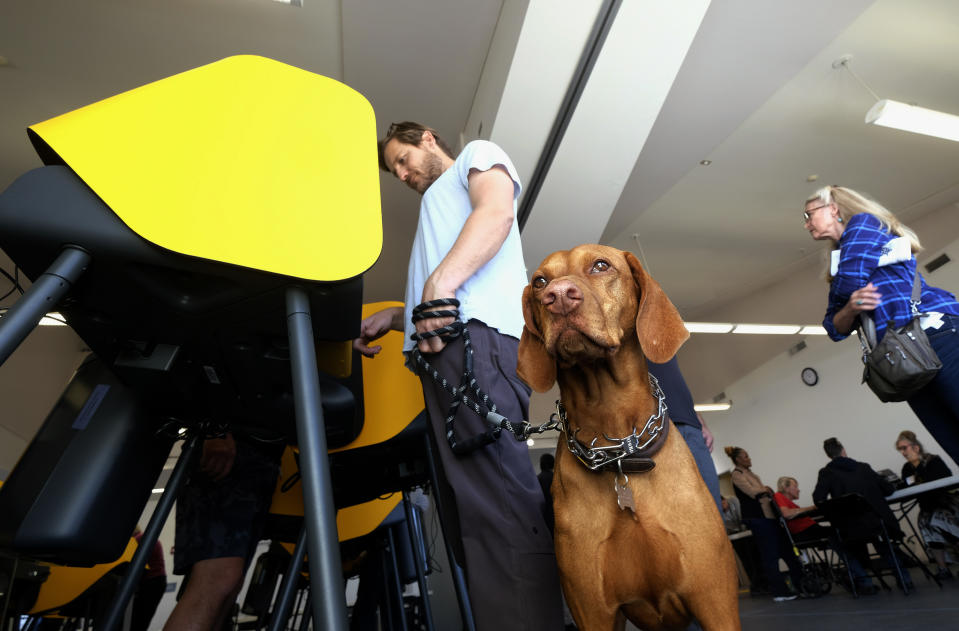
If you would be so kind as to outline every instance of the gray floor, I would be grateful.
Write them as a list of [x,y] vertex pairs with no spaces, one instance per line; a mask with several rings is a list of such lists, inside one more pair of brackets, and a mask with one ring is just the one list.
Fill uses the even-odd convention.
[[900,590],[882,591],[876,595],[854,599],[841,588],[834,586],[831,593],[819,599],[775,603],[769,598],[751,598],[744,595],[740,600],[740,613],[743,631],[824,631],[856,629],[867,629],[871,631],[906,631],[916,629],[926,631],[959,629],[959,580],[944,581],[941,589],[934,584],[918,577],[919,571],[912,571],[918,589],[906,596]]
[[[855,599],[839,586],[834,585],[830,594],[817,599],[797,600],[780,603],[773,602],[771,596],[753,597],[746,595],[740,596],[740,615],[743,631],[847,631],[851,630],[880,631],[959,631],[959,579],[944,581],[942,589],[920,577],[919,569],[911,569],[918,588],[907,596],[897,589]],[[627,623],[626,631],[637,631],[635,626]],[[959,567],[954,564],[953,573]]]

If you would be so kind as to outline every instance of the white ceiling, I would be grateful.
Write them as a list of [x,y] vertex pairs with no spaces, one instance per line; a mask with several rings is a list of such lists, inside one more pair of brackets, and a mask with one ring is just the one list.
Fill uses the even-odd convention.
[[[853,54],[852,68],[882,96],[959,114],[959,4],[949,0],[810,0],[802,3],[755,0],[692,0],[670,3],[625,1],[555,162],[562,168],[546,181],[523,236],[530,268],[546,253],[590,239],[637,251],[632,235],[638,233],[645,261],[687,319],[814,323],[820,320],[826,289],[817,280],[821,246],[811,241],[798,224],[803,201],[814,187],[805,178],[818,173],[821,183],[840,183],[871,193],[916,227],[929,226],[924,238],[945,244],[959,237],[953,204],[959,199],[959,144],[862,124],[873,99],[849,74],[830,66],[842,54]],[[302,9],[268,0],[47,0],[7,0],[0,5],[0,55],[10,60],[0,71],[0,188],[39,163],[24,133],[28,125],[165,76],[238,53],[260,54],[341,80],[366,95],[375,108],[381,133],[391,121],[411,119],[430,123],[453,142],[491,136],[511,154],[524,178],[531,174],[601,0],[305,0]],[[680,355],[696,399],[706,401],[730,383],[801,338],[694,337]],[[380,261],[365,277],[368,301],[402,297],[407,256],[416,220],[418,196],[384,176],[382,184],[385,243]]]

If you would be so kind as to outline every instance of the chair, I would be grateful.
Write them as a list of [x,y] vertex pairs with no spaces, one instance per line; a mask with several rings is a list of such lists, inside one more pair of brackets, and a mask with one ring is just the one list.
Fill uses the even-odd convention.
[[[926,567],[907,546],[903,546],[901,530],[891,534],[883,519],[861,494],[853,493],[830,499],[819,506],[835,532],[847,571],[853,595],[858,596],[847,558],[849,546],[863,546],[871,543],[878,554],[890,567],[886,571],[894,576],[904,593],[908,595],[913,586],[911,579],[907,580],[907,575],[900,560],[903,555],[914,562],[928,579],[932,580],[941,588],[941,583]],[[883,588],[889,589],[882,579],[883,569],[872,567],[873,572]]]
[[803,593],[812,596],[821,596],[830,592],[834,579],[828,557],[828,551],[833,544],[827,539],[823,538],[797,542],[788,526],[788,521],[774,500],[769,503],[774,516],[778,521],[791,551],[796,557],[802,568],[802,585],[794,586]]

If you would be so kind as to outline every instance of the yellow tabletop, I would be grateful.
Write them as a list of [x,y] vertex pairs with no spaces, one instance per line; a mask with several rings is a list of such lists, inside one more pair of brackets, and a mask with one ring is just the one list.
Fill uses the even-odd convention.
[[129,91],[29,127],[31,138],[46,163],[66,163],[133,231],[154,244],[179,253],[309,280],[333,281],[356,277],[371,267],[381,253],[382,237],[375,123],[372,107],[362,95],[337,81],[263,57],[233,56]]

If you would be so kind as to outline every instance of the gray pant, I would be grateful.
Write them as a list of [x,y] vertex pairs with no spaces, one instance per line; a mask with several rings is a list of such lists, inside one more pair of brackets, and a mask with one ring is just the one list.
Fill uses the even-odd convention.
[[[463,563],[473,612],[478,631],[533,630],[555,631],[563,628],[559,581],[552,540],[543,517],[544,498],[531,464],[526,444],[504,431],[497,441],[465,456],[453,455],[446,438],[445,422],[452,397],[428,376],[422,377],[426,407],[439,453],[441,488],[446,507],[454,506],[456,515],[443,514],[452,529],[451,541]],[[497,411],[512,420],[522,421],[528,414],[529,390],[516,375],[518,341],[472,319],[468,326],[474,352],[473,365],[476,381],[497,405]],[[457,385],[461,380],[464,356],[462,338],[450,342],[439,354],[424,356],[449,381]],[[485,422],[464,405],[459,407],[455,421],[456,437],[465,439],[486,430]]]

